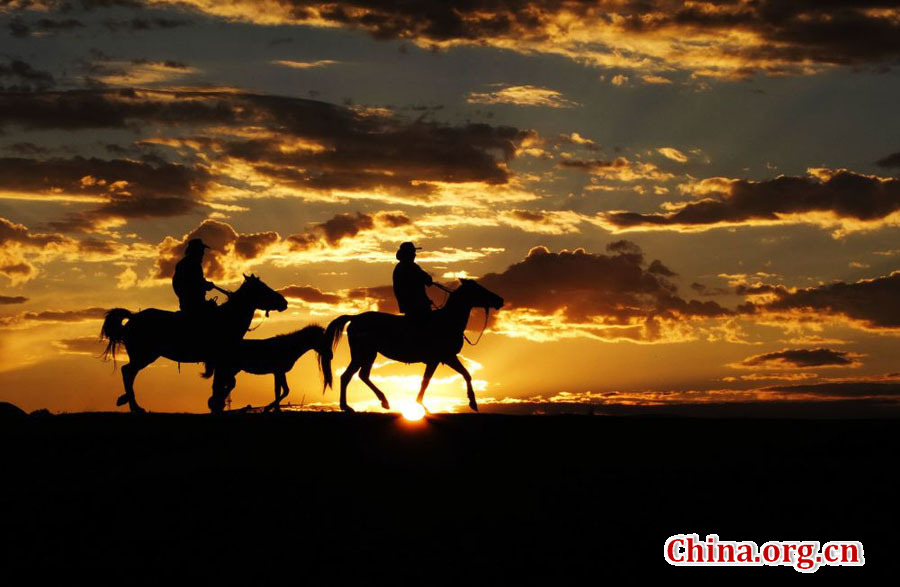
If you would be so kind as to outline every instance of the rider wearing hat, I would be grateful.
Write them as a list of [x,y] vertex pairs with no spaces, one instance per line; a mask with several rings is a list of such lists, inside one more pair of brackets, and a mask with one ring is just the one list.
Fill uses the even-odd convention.
[[179,299],[180,309],[185,312],[196,312],[207,307],[205,296],[214,286],[212,282],[208,281],[204,278],[202,264],[204,254],[206,249],[210,248],[197,237],[189,241],[186,248],[184,257],[176,264],[172,282],[173,288]]
[[393,290],[401,313],[414,318],[422,318],[427,316],[431,309],[431,302],[426,293],[425,287],[433,284],[432,277],[415,263],[416,251],[422,247],[415,247],[412,242],[403,242],[395,254],[399,262],[393,272]]

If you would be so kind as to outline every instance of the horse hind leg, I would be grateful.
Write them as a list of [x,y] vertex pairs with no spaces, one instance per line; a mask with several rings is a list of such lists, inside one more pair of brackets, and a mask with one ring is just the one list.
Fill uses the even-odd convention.
[[125,393],[118,398],[116,402],[118,407],[127,403],[131,412],[136,413],[143,413],[146,411],[137,403],[134,391],[134,382],[138,372],[154,361],[140,362],[132,361],[127,364],[123,365],[121,369]]
[[227,397],[236,386],[236,373],[225,374],[222,369],[217,369],[212,384],[213,391],[207,403],[211,413],[220,413],[224,411]]
[[418,395],[415,401],[424,407],[423,401],[425,392],[436,369],[439,363],[435,362],[433,363],[427,363],[426,368]]
[[375,358],[374,356],[369,360],[367,359],[362,366],[360,370],[360,378],[375,394],[384,409],[388,410],[390,409],[390,405],[386,397],[383,393],[370,379],[370,374]]
[[290,390],[286,378],[286,373],[282,372],[280,375],[282,392],[277,401],[275,408],[278,411],[280,411],[280,402],[286,398],[289,394]]
[[355,374],[360,368],[359,362],[355,359],[351,357],[351,361],[342,375],[340,379],[341,384],[340,395],[340,410],[347,412],[355,412],[348,404],[346,398],[346,391],[349,383]]

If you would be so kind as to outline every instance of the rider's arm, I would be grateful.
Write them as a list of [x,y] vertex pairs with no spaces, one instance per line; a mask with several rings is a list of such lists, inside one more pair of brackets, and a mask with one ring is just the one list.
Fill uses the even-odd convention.
[[426,272],[420,268],[420,274],[424,283],[427,285],[433,285],[433,280],[431,276]]

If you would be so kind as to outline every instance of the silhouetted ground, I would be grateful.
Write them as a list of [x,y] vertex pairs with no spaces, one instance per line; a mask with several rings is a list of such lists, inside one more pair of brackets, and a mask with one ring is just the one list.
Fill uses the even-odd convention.
[[564,582],[647,576],[677,580],[709,578],[720,581],[746,574],[763,581],[795,576],[793,568],[672,568],[663,561],[663,541],[675,533],[715,533],[728,540],[862,540],[867,562],[864,568],[821,567],[817,573],[850,582],[888,571],[896,556],[898,421],[845,421],[546,416],[443,415],[414,426],[390,415],[288,414],[169,415],[83,414],[10,418],[0,425],[4,450],[2,484],[4,573],[13,565],[27,567],[34,578],[51,569],[90,574],[120,573],[126,584],[149,581],[158,574],[180,575],[185,567],[202,576],[232,579],[249,573],[256,583],[279,576],[292,584],[309,580],[321,585],[351,576],[413,579],[424,584],[457,582],[511,584],[549,578]]

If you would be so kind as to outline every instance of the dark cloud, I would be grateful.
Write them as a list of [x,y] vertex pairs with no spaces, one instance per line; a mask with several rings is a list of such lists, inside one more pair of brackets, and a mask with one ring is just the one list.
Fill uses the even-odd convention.
[[787,393],[805,394],[829,397],[864,397],[895,396],[900,395],[900,383],[860,381],[843,382],[765,387],[764,391],[773,391]]
[[24,261],[14,262],[9,262],[5,263],[0,260],[0,274],[15,282],[16,281],[32,277],[35,273],[35,268],[31,264]]
[[49,245],[60,244],[68,242],[67,238],[61,235],[55,234],[33,233],[25,226],[21,224],[15,223],[5,218],[0,217],[0,248],[5,246],[14,244],[27,246],[37,248],[45,247]]
[[35,156],[46,155],[50,153],[49,149],[30,142],[19,142],[6,146],[5,150],[21,156]]
[[[711,0],[687,3],[674,0],[545,0],[501,2],[490,0],[396,2],[389,0],[282,0],[276,3],[260,3],[253,0],[232,0],[224,4],[197,0],[171,0],[170,4],[180,7],[189,6],[213,15],[264,23],[307,24],[345,27],[362,30],[379,39],[407,39],[426,46],[465,43],[562,54],[585,61],[648,68],[678,67],[699,72],[739,77],[760,73],[802,72],[813,65],[891,66],[900,59],[900,24],[896,16],[897,2],[881,0],[801,0],[797,1],[765,0],[746,2]],[[77,6],[88,9],[111,6],[141,6],[139,2],[82,2]],[[41,4],[61,11],[69,2],[45,1]],[[152,19],[139,18],[130,30],[152,25]]]
[[685,204],[670,212],[645,214],[628,212],[606,213],[605,218],[614,228],[653,227],[694,228],[783,221],[785,215],[797,215],[801,221],[816,222],[814,218],[802,216],[820,213],[832,213],[836,218],[872,222],[879,221],[900,209],[900,180],[872,177],[840,169],[821,176],[794,177],[784,176],[761,182],[738,180],[728,184],[727,192],[713,197]]
[[29,298],[22,296],[8,296],[0,295],[0,305],[4,305],[21,304],[27,302]]
[[900,29],[894,0],[802,0],[798,1],[764,0],[749,2],[711,0],[687,3],[674,0],[599,0],[593,1],[547,0],[500,2],[492,0],[394,2],[389,0],[290,0],[261,4],[251,0],[235,0],[222,6],[199,0],[183,0],[198,9],[227,18],[242,18],[250,21],[344,26],[365,31],[378,39],[409,39],[421,45],[476,44],[562,54],[588,62],[613,63],[656,70],[669,66],[738,78],[758,72],[777,74],[800,72],[813,66],[895,64],[900,56]]
[[7,85],[5,90],[9,91],[28,92],[44,90],[54,85],[54,78],[50,73],[36,69],[28,63],[18,59],[7,59],[5,63],[0,62],[0,78],[5,84],[7,80],[12,80],[12,85]]
[[204,168],[171,163],[151,164],[125,159],[108,160],[82,157],[41,159],[5,157],[0,159],[0,188],[12,192],[33,194],[36,200],[42,195],[55,198],[62,196],[75,200],[95,201],[99,198],[106,201],[93,210],[73,213],[63,220],[48,223],[49,228],[59,231],[72,231],[89,230],[97,223],[110,218],[144,218],[177,216],[194,211],[200,206],[209,178],[208,172]]
[[357,235],[360,231],[373,229],[375,225],[373,217],[367,214],[357,213],[355,215],[346,213],[341,213],[317,226],[323,233],[326,240],[331,244],[335,244],[345,237],[351,237]]
[[900,150],[887,156],[877,161],[876,164],[881,167],[889,168],[893,167],[896,168],[900,167]]
[[47,18],[42,18],[28,23],[18,18],[9,21],[8,28],[11,35],[21,38],[28,37],[37,34],[52,34],[70,31],[83,28],[84,24],[80,21],[73,18],[69,18],[58,20]]
[[[130,128],[138,131],[151,125],[176,126],[186,134],[184,145],[213,163],[231,160],[251,166],[255,172],[288,189],[323,191],[335,190],[371,193],[382,189],[395,197],[426,199],[435,192],[435,183],[477,182],[496,185],[508,183],[510,175],[506,162],[514,157],[521,142],[535,133],[510,127],[481,124],[448,125],[430,121],[405,119],[382,111],[373,112],[304,99],[228,92],[126,90],[122,89],[0,94],[0,127],[18,126],[28,129]],[[261,138],[239,139],[227,136],[227,129],[242,130],[249,126],[266,130]],[[203,127],[216,127],[220,136],[202,135]]]
[[699,282],[693,282],[690,286],[693,291],[702,296],[709,296],[726,295],[732,292],[729,289],[717,287],[715,288],[711,288]]
[[618,240],[608,246],[609,255],[587,253],[580,249],[570,252],[553,253],[543,247],[533,248],[524,260],[509,267],[501,273],[487,274],[478,281],[505,298],[508,307],[536,310],[544,314],[562,312],[567,319],[575,321],[593,320],[604,324],[621,325],[660,318],[689,317],[715,317],[731,314],[728,310],[711,301],[686,300],[677,295],[677,287],[662,274],[651,272],[644,265],[642,250],[633,243]]
[[113,32],[137,32],[153,30],[167,30],[192,24],[192,22],[187,20],[159,17],[152,18],[138,17],[124,20],[106,19],[102,21],[103,26]]
[[565,168],[581,169],[587,171],[593,171],[602,169],[617,168],[626,168],[631,164],[625,157],[619,157],[612,160],[607,160],[593,159],[589,160],[575,159],[563,159],[559,162],[559,166]]
[[303,250],[323,244],[330,246],[337,246],[344,238],[351,238],[363,232],[395,228],[412,224],[412,219],[400,212],[358,213],[353,214],[349,213],[340,213],[325,221],[315,225],[308,232],[288,236],[287,239],[295,250]]
[[849,367],[859,366],[860,364],[852,353],[844,351],[839,351],[826,348],[817,348],[815,349],[784,349],[772,352],[760,354],[746,358],[737,365],[742,367],[787,368]]
[[900,328],[900,306],[897,302],[900,297],[900,270],[887,276],[863,280],[851,283],[839,282],[809,288],[791,289],[781,286],[764,285],[751,288],[739,289],[739,293],[764,293],[774,298],[770,301],[758,302],[749,302],[739,307],[739,311],[751,314],[783,313],[817,317],[832,317],[837,316],[861,323],[865,328],[894,330]]
[[659,260],[653,260],[646,270],[650,273],[662,276],[663,277],[673,277],[678,275],[676,273],[667,267]]
[[300,300],[311,303],[337,304],[345,299],[339,295],[322,291],[312,286],[307,286],[291,285],[277,290],[277,291],[287,298]]
[[[9,92],[0,94],[0,126],[20,126],[26,129],[44,129],[77,130],[95,128],[133,128],[137,130],[149,123],[174,126],[212,124],[234,124],[239,122],[240,116],[236,108],[242,104],[240,99],[224,92],[155,92],[148,90],[117,89],[113,90],[77,90],[28,94]],[[254,117],[248,115],[247,123]]]
[[96,307],[73,310],[48,310],[36,312],[26,312],[13,316],[0,317],[0,327],[7,327],[30,323],[69,323],[100,320],[105,316],[107,309]]
[[[547,37],[556,29],[555,39],[565,39],[566,31],[560,29],[563,22],[575,22],[597,28],[599,44],[614,42],[615,33],[651,36],[657,33],[676,34],[680,32],[688,38],[737,30],[759,39],[748,46],[731,45],[732,56],[793,62],[856,63],[896,58],[900,53],[897,21],[878,11],[896,7],[895,2],[846,0],[782,2],[776,0],[681,3],[671,0],[645,0],[578,2],[563,0],[539,0],[531,2],[498,2],[494,0],[477,0],[453,3],[433,0],[411,3],[400,3],[387,0],[344,0],[335,2],[319,0],[285,0],[282,4],[286,19],[297,21],[322,20],[366,30],[378,39],[412,39],[437,42],[510,40],[551,42]],[[254,18],[252,4],[248,2],[247,17]]]

